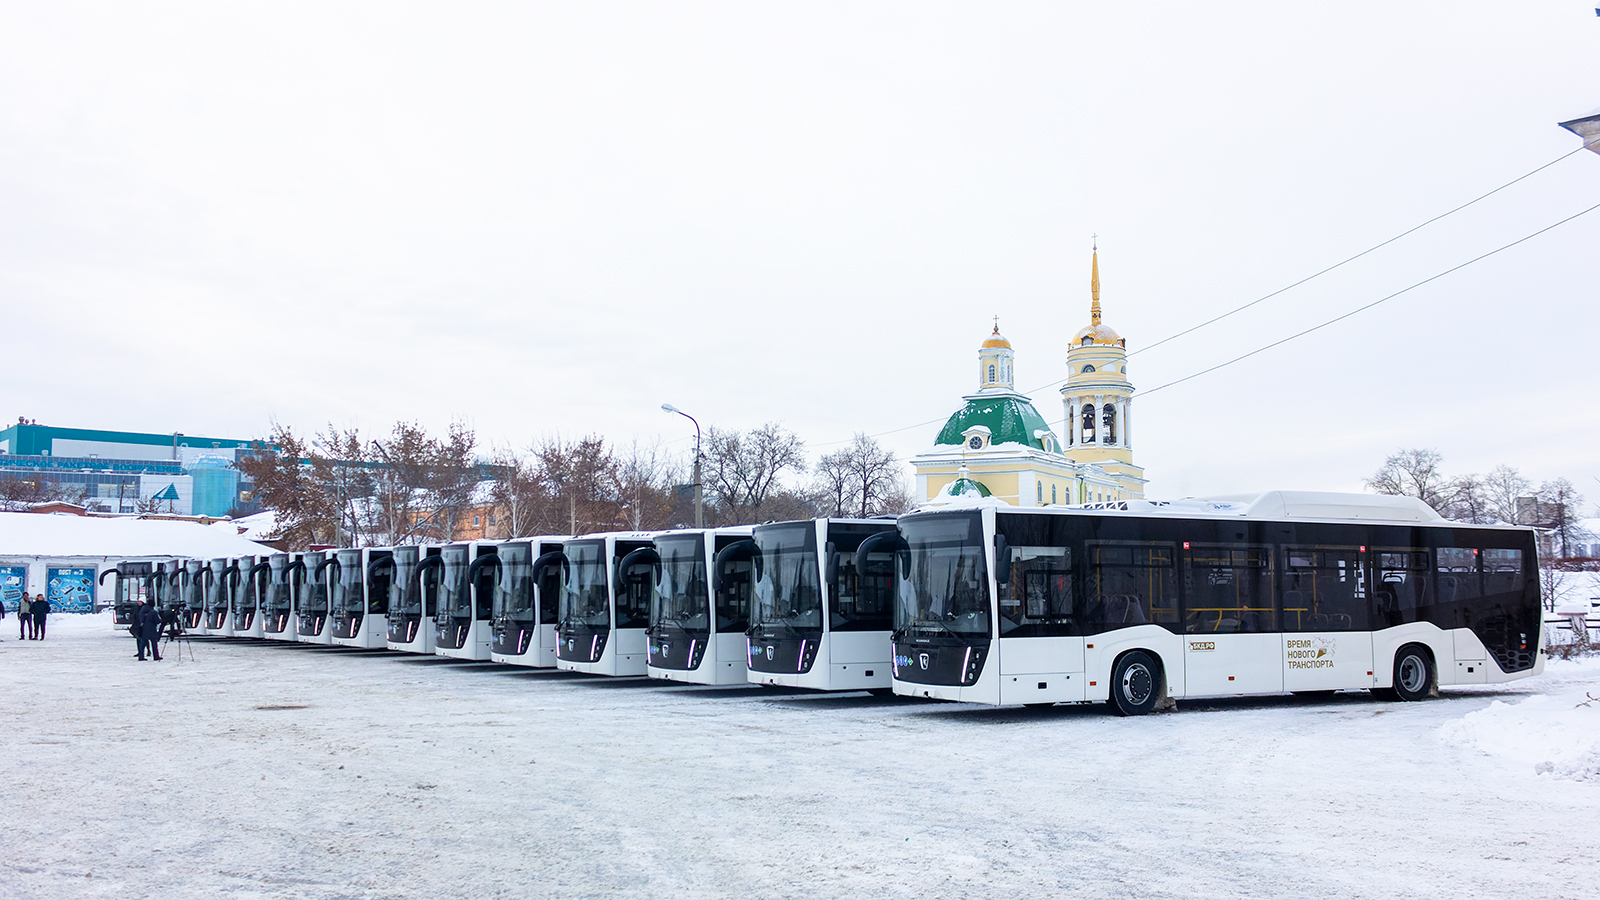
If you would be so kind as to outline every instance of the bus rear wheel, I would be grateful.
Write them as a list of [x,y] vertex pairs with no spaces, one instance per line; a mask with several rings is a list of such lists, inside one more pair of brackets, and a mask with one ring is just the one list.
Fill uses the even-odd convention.
[[1436,684],[1436,675],[1431,657],[1420,645],[1406,645],[1395,655],[1392,694],[1396,700],[1414,701],[1426,698],[1434,692]]
[[1142,715],[1151,712],[1157,704],[1160,693],[1160,668],[1154,659],[1145,651],[1132,651],[1119,658],[1112,674],[1109,706],[1117,715],[1126,716]]

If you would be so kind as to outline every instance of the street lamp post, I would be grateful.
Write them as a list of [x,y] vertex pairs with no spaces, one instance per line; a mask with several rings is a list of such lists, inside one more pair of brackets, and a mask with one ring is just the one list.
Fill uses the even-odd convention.
[[700,427],[695,419],[669,403],[664,403],[661,407],[663,411],[684,416],[694,423],[696,430],[696,441],[693,468],[693,482],[695,506],[695,528],[703,528],[703,495],[701,473],[701,432]]

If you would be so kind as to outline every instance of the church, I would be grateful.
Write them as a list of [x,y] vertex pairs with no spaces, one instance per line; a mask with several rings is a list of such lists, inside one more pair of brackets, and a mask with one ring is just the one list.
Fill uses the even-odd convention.
[[1019,506],[1072,505],[1144,497],[1144,470],[1133,462],[1131,412],[1134,389],[1128,377],[1126,340],[1102,321],[1097,247],[1092,255],[1090,324],[1075,335],[1067,351],[1068,376],[1061,390],[1064,442],[1026,396],[1015,389],[1014,353],[1010,342],[999,332],[998,323],[978,348],[977,390],[963,397],[965,405],[949,417],[930,450],[913,458],[918,498],[924,503],[964,497],[990,497]]

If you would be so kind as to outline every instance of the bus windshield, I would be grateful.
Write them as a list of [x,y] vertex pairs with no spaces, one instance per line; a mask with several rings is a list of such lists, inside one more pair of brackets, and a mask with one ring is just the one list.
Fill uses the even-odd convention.
[[331,596],[330,605],[335,613],[360,613],[364,611],[365,584],[365,573],[362,566],[362,552],[358,550],[340,550],[337,555],[337,564],[338,579],[330,585]]
[[535,616],[535,595],[532,582],[531,547],[525,544],[503,544],[497,550],[499,565],[492,602],[493,617],[508,617],[516,622],[532,624]]
[[594,628],[609,628],[610,620],[607,564],[602,541],[568,543],[565,550],[568,562],[568,571],[560,598],[560,618],[563,624],[572,623],[581,624]]
[[895,608],[895,628],[915,638],[944,634],[962,638],[990,636],[990,615],[982,519],[978,513],[960,513],[903,519],[898,525],[909,546],[910,574],[898,580],[898,601]]
[[798,630],[802,628],[820,631],[822,627],[822,607],[815,527],[810,521],[796,525],[758,529],[753,536],[757,546],[759,578],[755,586],[755,606],[752,617],[752,625],[782,624]]
[[229,576],[224,575],[229,566],[229,561],[225,559],[214,559],[210,561],[211,574],[206,590],[207,596],[205,602],[207,609],[213,611],[227,609],[230,595],[229,584]]
[[292,605],[290,574],[287,570],[289,563],[287,556],[279,555],[271,558],[270,582],[262,605],[264,609],[275,611],[288,611]]
[[468,577],[470,562],[467,546],[446,546],[441,553],[444,562],[441,585],[441,601],[438,608],[440,618],[472,618],[471,592]]
[[315,571],[323,560],[322,554],[307,554],[305,558],[305,581],[299,610],[304,614],[309,615],[325,614],[328,609],[328,600],[327,573],[326,568],[319,576]]
[[650,619],[652,624],[670,624],[686,630],[704,632],[709,631],[709,592],[704,535],[696,535],[661,539],[656,542],[662,564],[661,580],[652,597]]
[[419,583],[414,583],[413,575],[417,568],[422,551],[416,547],[398,547],[393,552],[393,576],[390,581],[390,608],[393,614],[401,616],[420,616],[422,609],[422,599],[425,587]]

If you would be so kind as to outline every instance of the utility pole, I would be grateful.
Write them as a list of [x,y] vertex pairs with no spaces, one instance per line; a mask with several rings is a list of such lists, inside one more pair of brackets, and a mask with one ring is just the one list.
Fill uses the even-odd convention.
[[695,508],[695,528],[703,528],[703,491],[701,469],[701,429],[694,417],[690,416],[669,403],[665,403],[660,407],[663,411],[684,416],[694,423],[696,430],[696,441],[692,475],[693,481]]

